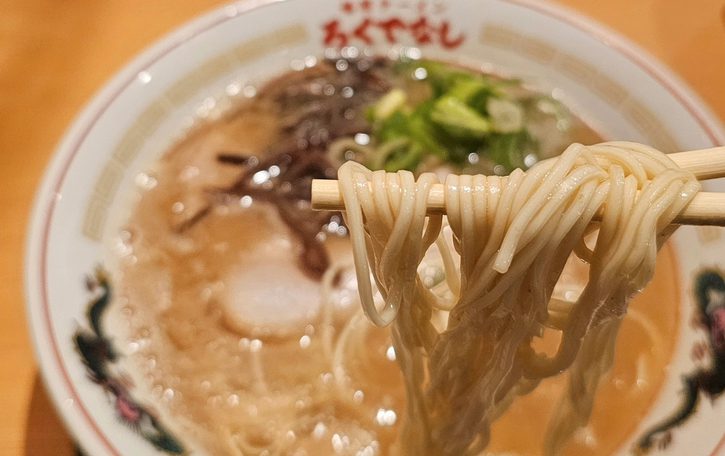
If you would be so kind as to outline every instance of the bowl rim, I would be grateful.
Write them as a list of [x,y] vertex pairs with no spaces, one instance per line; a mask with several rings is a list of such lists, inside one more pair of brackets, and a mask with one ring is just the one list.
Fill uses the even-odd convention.
[[[80,397],[79,391],[72,381],[60,353],[50,317],[46,275],[46,257],[51,222],[66,174],[79,148],[100,117],[137,77],[140,72],[190,40],[238,16],[263,7],[294,0],[239,0],[216,8],[187,22],[161,37],[126,64],[92,96],[80,113],[72,121],[56,146],[36,191],[25,241],[24,270],[25,312],[35,358],[38,362],[44,385],[67,430],[71,433],[77,445],[94,454],[120,454],[104,431],[92,417]],[[694,90],[670,69],[638,45],[611,29],[567,7],[539,0],[496,0],[529,9],[579,30],[625,57],[630,62],[645,72],[670,93],[703,129],[713,145],[725,144],[725,130],[716,115]],[[725,447],[725,434],[711,454],[714,455]],[[69,392],[76,408],[67,407],[64,391]]]

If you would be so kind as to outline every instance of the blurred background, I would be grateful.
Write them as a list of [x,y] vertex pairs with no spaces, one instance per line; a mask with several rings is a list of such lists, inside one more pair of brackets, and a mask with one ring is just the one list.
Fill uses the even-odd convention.
[[[176,27],[197,15],[226,2],[217,0],[102,0],[0,0],[0,209],[0,387],[0,455],[71,455],[76,451],[46,395],[34,360],[25,319],[23,288],[23,255],[26,227],[35,189],[56,144],[79,110],[108,79],[139,52]],[[725,119],[725,0],[557,0],[562,4],[599,21],[632,40],[670,67],[704,99],[721,119]]]

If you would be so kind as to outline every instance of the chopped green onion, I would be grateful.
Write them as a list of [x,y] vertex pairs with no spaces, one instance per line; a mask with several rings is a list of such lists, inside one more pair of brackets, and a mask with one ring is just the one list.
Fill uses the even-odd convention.
[[499,98],[489,98],[486,105],[492,122],[493,130],[500,133],[511,133],[519,131],[524,128],[524,112],[520,105],[508,100]]
[[[447,163],[457,167],[484,166],[493,162],[495,172],[508,172],[517,167],[525,167],[524,157],[536,153],[538,145],[527,129],[527,116],[530,110],[529,104],[536,103],[531,97],[517,98],[510,91],[520,85],[520,81],[494,78],[442,63],[422,60],[400,63],[400,74],[411,78],[411,84],[416,84],[423,90],[410,99],[401,88],[392,89],[368,110],[368,115],[372,124],[372,136],[377,152],[376,156],[367,158],[369,167],[391,171],[399,169],[417,170],[433,157],[436,164]],[[413,69],[425,69],[426,78],[422,79],[413,77]],[[479,160],[469,161],[470,156],[480,157],[481,166]],[[420,94],[425,94],[423,101],[412,101],[420,98]]]
[[443,96],[435,102],[431,115],[431,120],[443,128],[450,134],[455,137],[462,138],[484,138],[491,130],[491,125],[490,121],[460,100],[451,96]]
[[394,113],[402,108],[406,104],[407,98],[407,94],[401,89],[397,88],[392,90],[379,99],[373,109],[373,117],[375,121],[379,121],[387,119]]

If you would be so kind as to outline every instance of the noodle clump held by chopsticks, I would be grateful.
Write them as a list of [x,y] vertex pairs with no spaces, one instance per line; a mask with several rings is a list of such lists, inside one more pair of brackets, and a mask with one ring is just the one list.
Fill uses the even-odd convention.
[[[658,250],[675,228],[669,224],[700,190],[698,181],[659,151],[636,143],[612,142],[589,146],[573,144],[562,155],[538,163],[526,172],[518,169],[506,177],[450,175],[444,180],[446,217],[426,214],[426,201],[432,185],[440,182],[434,174],[423,174],[416,180],[410,172],[373,172],[352,161],[341,166],[338,176],[346,210],[345,217],[351,236],[360,297],[365,314],[377,326],[391,325],[394,348],[406,383],[407,414],[399,445],[403,454],[430,455],[478,454],[488,445],[491,423],[506,410],[515,397],[533,390],[542,379],[569,370],[569,387],[550,420],[543,453],[557,455],[573,432],[588,422],[599,379],[611,368],[616,337],[630,297],[645,287],[652,277]],[[555,286],[570,255],[575,255],[589,264],[588,279],[579,297],[571,302],[551,298]],[[445,268],[445,279],[434,286],[425,285],[417,269],[434,243]],[[561,331],[561,340],[554,355],[537,354],[531,343],[546,327]],[[378,310],[373,299],[377,289],[386,304]]]

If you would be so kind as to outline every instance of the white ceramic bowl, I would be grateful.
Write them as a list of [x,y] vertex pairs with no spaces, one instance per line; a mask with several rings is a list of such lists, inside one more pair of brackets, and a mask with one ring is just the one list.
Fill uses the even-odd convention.
[[[125,199],[136,175],[183,133],[192,118],[244,94],[243,87],[290,68],[310,56],[322,56],[327,45],[367,46],[379,54],[401,45],[418,47],[425,56],[450,60],[519,77],[559,97],[606,138],[636,140],[668,150],[685,150],[725,143],[725,134],[712,113],[679,79],[637,47],[600,26],[569,11],[537,1],[495,0],[405,1],[248,0],[215,10],[169,35],[133,61],[106,85],[77,119],[61,143],[39,189],[28,240],[26,271],[27,309],[37,355],[47,387],[67,426],[88,454],[152,454],[156,451],[149,441],[149,416],[142,416],[112,384],[101,387],[92,381],[72,341],[77,330],[88,326],[85,313],[89,299],[94,298],[84,286],[84,277],[107,260],[108,238],[128,210]],[[682,323],[667,380],[649,414],[621,447],[625,453],[646,427],[664,417],[680,399],[680,375],[693,369],[689,349],[702,334],[687,324],[695,309],[690,284],[700,269],[719,265],[725,246],[720,229],[681,229],[675,239],[682,282]],[[674,431],[669,454],[708,455],[725,451],[725,400],[708,402],[703,401],[694,417]],[[378,22],[397,17],[407,26],[388,37]],[[136,414],[140,432],[120,423],[118,413]],[[154,409],[173,435],[173,421],[158,404],[145,404]],[[424,16],[429,27],[424,32],[409,25]],[[135,399],[144,404],[143,385],[138,385]],[[712,188],[724,191],[725,186],[716,184]],[[192,444],[179,440],[188,450]]]

